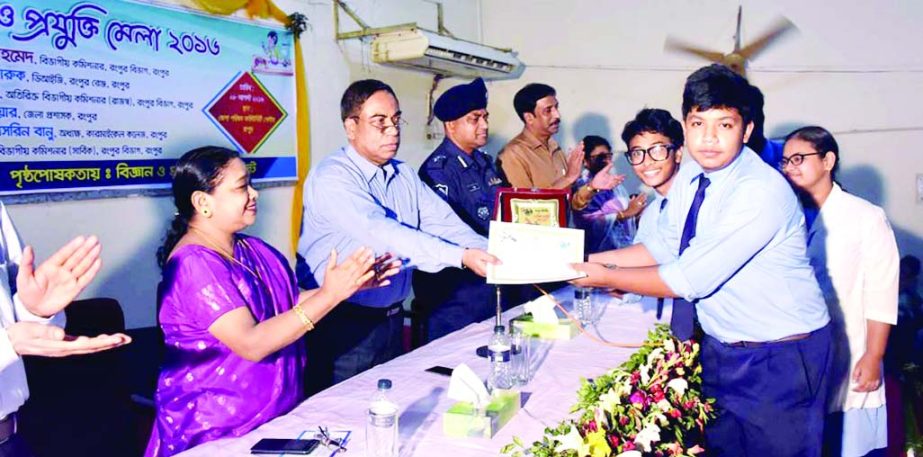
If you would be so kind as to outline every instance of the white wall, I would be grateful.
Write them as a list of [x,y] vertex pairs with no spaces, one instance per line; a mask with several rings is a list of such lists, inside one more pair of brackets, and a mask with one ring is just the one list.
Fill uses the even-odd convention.
[[[155,325],[155,295],[160,276],[154,256],[173,213],[172,198],[131,197],[123,198],[15,205],[9,205],[9,210],[23,238],[35,246],[41,260],[76,234],[96,234],[103,242],[103,270],[83,296],[111,296],[121,301],[129,329]],[[411,123],[404,133],[400,157],[415,165],[421,162],[432,148],[424,143],[423,124],[426,118],[426,100],[432,77],[421,73],[390,70],[371,63],[364,46],[357,40],[337,43],[334,38],[331,1],[276,0],[276,4],[286,12],[300,11],[308,17],[312,27],[302,37],[305,55],[310,99],[312,137],[312,159],[316,162],[344,143],[339,111],[339,97],[351,81],[366,78],[378,78],[392,84],[398,94],[405,116]],[[436,6],[421,0],[350,0],[350,4],[367,23],[375,27],[416,21],[423,27],[436,29]],[[266,189],[261,192],[259,222],[247,232],[263,238],[289,255],[289,211],[293,189],[288,187]],[[445,2],[446,26],[460,38],[476,39],[478,31],[477,3],[469,0]],[[355,28],[350,19],[341,13],[341,22],[348,31]],[[174,0],[168,3],[179,5],[188,4],[190,0]]]
[[[544,82],[556,87],[564,121],[558,139],[566,149],[588,133],[608,136],[617,150],[625,150],[619,138],[623,125],[642,107],[666,108],[679,118],[684,77],[703,64],[694,58],[663,52],[663,43],[668,34],[704,47],[726,52],[732,50],[738,4],[743,4],[743,43],[765,31],[777,16],[784,13],[800,30],[787,36],[752,62],[748,76],[766,95],[767,133],[780,137],[799,125],[819,124],[833,131],[840,145],[842,158],[840,179],[849,190],[885,208],[893,224],[902,252],[923,256],[923,205],[915,202],[915,175],[923,173],[923,155],[915,147],[923,142],[923,55],[919,51],[923,38],[923,1],[904,0],[886,2],[798,0],[768,2],[752,0],[647,1],[575,0],[564,3],[550,0],[508,0],[482,2],[483,40],[516,49],[528,68],[519,80],[490,83],[491,140],[487,149],[494,154],[522,127],[512,108],[512,95],[527,82]],[[618,157],[619,170],[631,176],[626,161]]]

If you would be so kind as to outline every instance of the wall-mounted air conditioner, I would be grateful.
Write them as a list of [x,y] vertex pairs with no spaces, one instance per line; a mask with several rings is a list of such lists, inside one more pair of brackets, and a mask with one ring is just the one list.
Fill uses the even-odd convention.
[[506,77],[517,72],[523,64],[512,52],[472,42],[454,38],[418,28],[409,28],[376,35],[371,44],[372,60],[377,63],[397,66],[449,76],[465,77],[469,78],[478,77],[493,79]]

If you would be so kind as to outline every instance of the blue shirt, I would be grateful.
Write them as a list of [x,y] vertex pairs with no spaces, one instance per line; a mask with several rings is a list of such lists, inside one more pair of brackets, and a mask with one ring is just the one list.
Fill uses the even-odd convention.
[[656,232],[662,218],[664,218],[666,213],[666,199],[658,193],[654,192],[654,198],[645,208],[641,214],[637,230],[634,237],[633,244],[643,243],[645,238]]
[[[435,272],[447,267],[460,267],[464,248],[486,248],[486,239],[478,235],[459,219],[449,206],[421,181],[408,165],[393,159],[381,168],[361,156],[350,145],[330,155],[313,168],[305,184],[304,195],[304,214],[298,250],[317,283],[322,283],[328,258],[332,249],[336,248],[341,260],[363,246],[370,247],[377,256],[389,252],[405,261],[405,267],[415,267],[428,272]],[[405,268],[393,277],[389,286],[361,291],[350,297],[349,301],[371,307],[384,307],[405,299],[410,291],[410,268]]]
[[460,218],[479,234],[487,236],[489,227],[489,222],[493,219],[497,190],[503,183],[490,157],[479,150],[474,150],[470,155],[461,150],[454,142],[446,138],[421,165],[419,173],[420,178],[448,203]]
[[783,156],[783,152],[784,146],[783,142],[772,140],[767,138],[763,149],[759,153],[760,158],[771,167],[780,171],[779,164]]
[[691,160],[683,164],[668,194],[667,216],[658,227],[657,234],[644,240],[644,245],[661,265],[659,271],[661,277],[676,294],[691,301],[695,300],[700,324],[706,333],[724,342],[749,341],[770,341],[815,330],[827,324],[830,320],[825,303],[806,254],[804,219],[796,196],[782,175],[766,164],[749,148],[744,147],[738,157],[723,169],[705,174],[711,182],[698,215],[697,234],[682,255],[677,257],[679,239],[703,169]]

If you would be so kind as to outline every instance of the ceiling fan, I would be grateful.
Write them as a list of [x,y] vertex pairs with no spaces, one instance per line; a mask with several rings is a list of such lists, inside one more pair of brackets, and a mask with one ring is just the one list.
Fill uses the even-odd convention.
[[749,61],[764,50],[776,40],[788,32],[797,28],[785,17],[780,17],[768,31],[752,42],[742,47],[741,40],[742,5],[738,7],[736,30],[734,38],[734,49],[729,53],[724,53],[703,49],[678,39],[667,37],[664,47],[665,50],[695,55],[715,63],[719,63],[727,66],[742,76],[746,77],[746,68]]

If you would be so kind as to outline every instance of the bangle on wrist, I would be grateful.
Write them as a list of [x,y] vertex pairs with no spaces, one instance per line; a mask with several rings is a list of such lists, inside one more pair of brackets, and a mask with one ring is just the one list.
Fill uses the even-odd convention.
[[301,321],[304,326],[306,327],[306,331],[310,331],[314,329],[315,325],[313,321],[309,318],[304,310],[300,303],[295,305],[292,309]]

